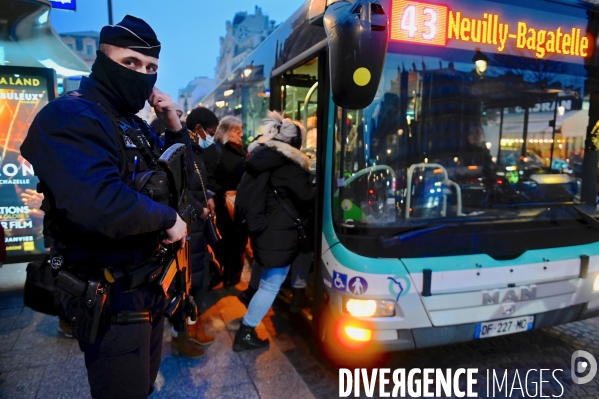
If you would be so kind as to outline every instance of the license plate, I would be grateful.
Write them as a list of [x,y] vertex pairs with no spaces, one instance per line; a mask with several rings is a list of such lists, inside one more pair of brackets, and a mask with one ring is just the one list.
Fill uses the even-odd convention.
[[475,335],[475,339],[478,339],[510,334],[519,332],[532,330],[534,323],[534,316],[522,316],[507,319],[491,321],[492,322],[478,323],[476,326]]

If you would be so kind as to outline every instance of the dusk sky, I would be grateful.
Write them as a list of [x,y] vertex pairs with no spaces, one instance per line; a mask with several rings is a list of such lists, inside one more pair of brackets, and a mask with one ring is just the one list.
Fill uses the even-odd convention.
[[[180,88],[184,88],[194,77],[201,76],[213,78],[220,46],[219,37],[226,34],[225,22],[232,19],[237,11],[247,11],[252,15],[256,5],[262,8],[263,13],[278,24],[284,21],[307,0],[200,0],[112,0],[114,24],[119,22],[127,13],[143,19],[152,26],[162,44],[159,67],[157,86],[175,98]],[[51,14],[51,22],[58,33],[94,30],[99,32],[103,26],[108,24],[107,0],[78,0],[76,12],[53,10]]]

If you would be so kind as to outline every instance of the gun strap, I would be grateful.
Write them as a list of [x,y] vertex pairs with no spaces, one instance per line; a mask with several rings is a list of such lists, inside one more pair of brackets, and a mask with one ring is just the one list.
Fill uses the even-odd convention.
[[198,167],[194,159],[193,163],[197,174],[198,174],[201,184],[205,199],[206,203],[207,203],[208,200],[207,191],[205,187],[204,182],[202,177],[201,172]]
[[[154,150],[141,130],[141,127],[139,130],[134,128],[124,121],[116,116],[111,110],[107,109],[105,106],[91,97],[92,102],[95,102],[112,121],[114,125],[118,128],[117,131],[128,137],[140,152],[145,161],[152,170],[159,169],[157,161],[160,156]],[[148,131],[152,131],[147,123],[137,116],[133,116],[132,119],[133,123],[138,127],[139,123],[143,123]],[[79,91],[71,91],[66,95],[76,97],[84,97]],[[142,134],[140,139],[140,135],[136,134],[138,132]]]
[[152,170],[158,169],[157,158],[153,152],[149,143],[143,134],[141,136],[136,133],[140,132],[129,125],[123,121],[115,118],[115,120],[113,120],[124,134],[129,138],[141,153],[145,161]]

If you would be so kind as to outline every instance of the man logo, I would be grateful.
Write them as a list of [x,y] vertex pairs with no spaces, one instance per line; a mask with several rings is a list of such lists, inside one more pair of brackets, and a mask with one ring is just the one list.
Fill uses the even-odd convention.
[[483,306],[496,304],[508,302],[516,302],[530,300],[535,299],[537,295],[537,285],[531,285],[526,287],[521,287],[513,289],[508,289],[504,291],[503,295],[501,295],[502,290],[483,291],[482,304]]
[[[594,378],[597,373],[597,362],[595,358],[588,352],[582,350],[578,350],[572,354],[571,361],[571,375],[574,383],[579,384],[585,384],[589,382]],[[577,374],[583,374],[587,370],[589,370],[588,374],[584,377],[578,377]]]

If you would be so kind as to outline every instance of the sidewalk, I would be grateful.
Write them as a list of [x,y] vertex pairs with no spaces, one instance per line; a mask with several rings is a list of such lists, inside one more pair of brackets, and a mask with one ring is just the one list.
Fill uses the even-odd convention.
[[[271,336],[270,348],[237,353],[232,350],[233,337],[246,308],[236,299],[236,289],[210,291],[206,301],[208,308],[200,318],[207,332],[215,336],[215,342],[207,348],[205,357],[197,360],[190,360],[171,355],[170,345],[171,335],[170,328],[165,328],[162,362],[152,398],[186,399],[197,398],[280,398],[283,393],[291,394],[292,398],[314,398],[308,387],[283,353],[284,346],[291,344],[284,339],[277,339],[275,330],[267,314],[264,322],[256,329],[261,337]],[[34,312],[22,305],[22,293],[26,264],[11,264],[0,269],[0,373],[0,398],[38,398],[90,398],[83,356],[75,339],[66,339],[57,332],[58,318]],[[237,287],[244,289],[249,276],[246,270],[242,284]]]

